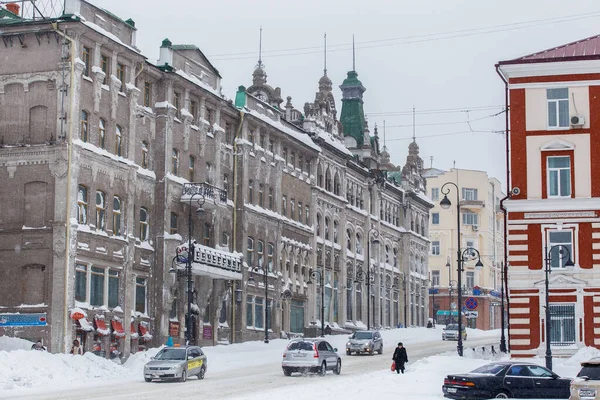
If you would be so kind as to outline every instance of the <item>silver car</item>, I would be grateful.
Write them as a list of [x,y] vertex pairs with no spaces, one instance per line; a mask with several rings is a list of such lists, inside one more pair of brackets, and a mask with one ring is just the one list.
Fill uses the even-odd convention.
[[283,354],[282,368],[285,376],[289,376],[294,372],[299,372],[303,373],[310,372],[316,372],[323,376],[325,375],[327,370],[331,370],[338,376],[341,372],[341,359],[337,352],[337,348],[333,348],[328,342],[322,339],[295,339],[290,342]]
[[174,346],[170,347],[166,347],[159,351],[144,367],[144,378],[147,383],[153,380],[169,380],[176,379],[184,383],[189,376],[196,376],[200,379],[204,379],[207,367],[207,358],[199,346],[183,346],[179,347]]
[[[458,340],[458,324],[449,324],[444,328],[442,330],[442,340]],[[462,329],[462,340],[465,341],[467,340],[467,334],[465,326],[463,324]]]
[[350,355],[353,353],[359,354],[364,352],[372,355],[376,351],[381,355],[383,351],[383,340],[380,333],[377,331],[355,331],[349,338],[349,340],[346,344],[346,354]]

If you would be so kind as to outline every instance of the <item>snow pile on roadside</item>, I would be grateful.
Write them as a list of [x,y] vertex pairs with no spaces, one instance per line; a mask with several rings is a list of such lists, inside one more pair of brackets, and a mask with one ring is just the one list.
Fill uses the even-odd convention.
[[115,378],[121,378],[132,373],[111,361],[97,356],[91,353],[87,353],[82,356],[66,354],[52,354],[44,351],[24,350],[0,351],[0,390],[11,390],[36,387],[60,387],[74,383],[78,384],[100,380]]
[[0,336],[0,351],[29,350],[34,343],[28,340],[17,338],[5,336]]
[[129,370],[129,372],[140,377],[141,378],[143,374],[143,368],[146,363],[150,361],[151,357],[153,357],[165,346],[162,346],[158,348],[151,348],[146,351],[136,353],[131,355],[123,365],[125,369]]

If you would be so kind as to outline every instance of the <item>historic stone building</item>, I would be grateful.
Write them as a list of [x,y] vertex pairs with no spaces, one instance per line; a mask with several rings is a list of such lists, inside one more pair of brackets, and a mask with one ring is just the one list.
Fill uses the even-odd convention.
[[169,335],[182,344],[187,339],[205,345],[293,334],[314,334],[321,321],[336,330],[426,324],[427,314],[427,231],[430,203],[421,180],[422,162],[414,142],[402,172],[390,163],[390,154],[380,145],[376,127],[371,136],[362,107],[364,88],[352,70],[341,86],[344,105],[338,122],[331,81],[325,72],[313,103],[306,103],[303,112],[293,107],[290,96],[282,108],[281,89],[269,87],[264,65],[259,61],[249,88],[240,87],[233,102],[221,94],[221,76],[198,47],[162,41],[159,61],[150,62],[136,49],[134,20],[122,20],[84,0],[66,0],[63,16],[41,20],[0,8],[4,61],[0,68],[0,183],[6,189],[1,192],[0,249],[0,333],[32,339],[42,338],[53,352],[65,351],[73,338],[80,337],[86,349],[106,356],[115,351],[125,354],[164,342]]

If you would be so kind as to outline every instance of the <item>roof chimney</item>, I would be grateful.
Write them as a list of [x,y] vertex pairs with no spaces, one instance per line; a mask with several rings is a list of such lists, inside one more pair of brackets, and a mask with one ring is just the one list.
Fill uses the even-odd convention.
[[6,4],[6,9],[16,15],[19,16],[20,7],[18,4],[14,3],[10,3]]

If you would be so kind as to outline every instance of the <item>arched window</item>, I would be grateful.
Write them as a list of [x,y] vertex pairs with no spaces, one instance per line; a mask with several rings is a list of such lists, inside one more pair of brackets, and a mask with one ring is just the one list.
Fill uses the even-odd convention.
[[338,221],[334,220],[333,227],[333,237],[334,243],[338,243],[338,229],[339,231]]
[[121,236],[122,216],[122,201],[119,196],[114,196],[113,201],[113,234],[116,236]]
[[253,180],[249,180],[248,187],[248,202],[249,204],[253,204]]
[[334,194],[339,196],[341,192],[341,186],[340,177],[338,172],[335,173],[334,182]]
[[147,169],[149,165],[149,145],[146,141],[142,141],[142,157],[141,164],[142,168],[143,168]]
[[323,188],[324,186],[322,165],[319,163],[317,167],[317,183],[318,187]]
[[88,141],[89,131],[89,115],[87,111],[83,110],[82,109],[80,118],[81,120],[81,128],[80,137],[83,142],[87,142]]
[[249,236],[247,240],[247,246],[246,259],[249,266],[252,267],[254,266],[254,240],[253,238]]
[[324,223],[325,235],[324,234],[325,240],[330,240],[329,229],[330,221],[328,217],[325,217]]
[[98,138],[99,146],[101,149],[105,149],[106,131],[106,123],[104,119],[100,118],[99,121],[99,127]]
[[122,134],[122,128],[118,125],[116,126],[115,143],[115,154],[118,156],[122,156],[122,139],[123,141]]
[[352,231],[349,229],[348,228],[346,233],[347,237],[347,249],[351,251],[352,249],[352,237],[353,239]]
[[332,183],[331,172],[329,168],[327,168],[325,175],[325,190],[331,192],[332,190]]
[[363,254],[362,239],[360,233],[356,233],[356,242],[355,244],[356,254]]
[[189,159],[188,175],[188,179],[190,182],[194,182],[195,180],[195,157],[191,155],[190,154]]
[[178,231],[178,217],[177,213],[173,212],[171,212],[170,221],[170,229],[169,233],[172,234],[176,234]]
[[177,176],[179,171],[178,166],[179,168],[179,151],[173,147],[172,152],[171,172],[171,173]]
[[223,177],[223,190],[229,193],[228,183],[229,177],[228,179],[228,174],[224,174]]
[[87,224],[88,199],[88,191],[87,187],[83,185],[78,185],[78,193],[77,197],[78,205],[77,214],[78,224]]
[[386,245],[385,248],[385,262],[386,264],[390,264],[390,249],[389,245]]
[[141,241],[145,241],[148,239],[149,229],[149,218],[148,209],[144,207],[140,207],[139,232],[139,237]]
[[96,191],[96,217],[95,224],[97,230],[104,231],[105,227],[105,223],[106,205],[105,193],[101,191]]
[[398,267],[398,252],[397,248],[394,248],[393,251],[393,265],[394,267]]
[[317,236],[321,236],[321,215],[319,214],[317,214],[316,221],[316,230]]
[[259,195],[258,204],[260,207],[264,207],[264,184],[260,183],[262,184],[259,184]]
[[268,208],[271,210],[273,210],[274,204],[274,191],[272,187],[269,187],[268,196]]

